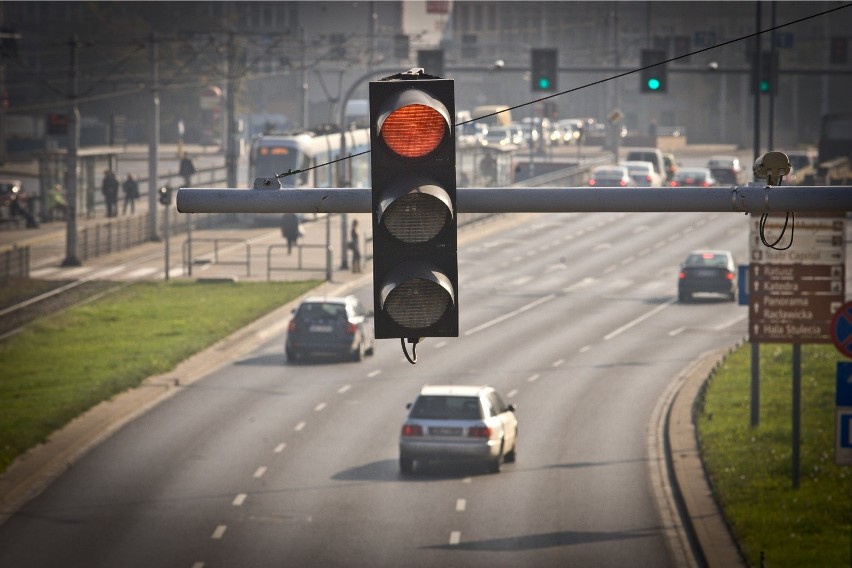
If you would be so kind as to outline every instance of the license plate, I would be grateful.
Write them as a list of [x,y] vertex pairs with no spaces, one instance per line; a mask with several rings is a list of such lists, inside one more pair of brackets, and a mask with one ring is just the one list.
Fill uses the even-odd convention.
[[429,430],[430,435],[437,436],[460,436],[462,432],[462,428],[456,427],[431,427]]
[[717,275],[716,271],[712,269],[700,269],[696,271],[696,276],[703,277],[713,277]]
[[329,333],[333,330],[332,326],[328,325],[311,325],[309,328],[311,332],[318,333]]

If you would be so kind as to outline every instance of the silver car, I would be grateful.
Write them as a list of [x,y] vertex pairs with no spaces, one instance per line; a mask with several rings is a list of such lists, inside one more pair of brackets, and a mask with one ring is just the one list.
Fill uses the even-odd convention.
[[427,462],[440,460],[481,462],[487,465],[490,472],[498,473],[503,462],[512,463],[516,460],[518,424],[514,405],[505,403],[493,388],[486,386],[435,385],[423,387],[414,403],[408,405],[409,413],[402,427],[399,442],[399,457],[400,469],[403,474],[412,473],[415,461],[422,465]]

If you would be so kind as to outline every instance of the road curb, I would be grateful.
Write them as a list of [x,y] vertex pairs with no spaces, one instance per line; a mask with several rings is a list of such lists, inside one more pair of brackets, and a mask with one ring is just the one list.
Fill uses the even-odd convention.
[[685,370],[665,419],[665,441],[667,458],[672,480],[672,488],[698,564],[712,568],[743,568],[747,566],[725,519],[715,499],[703,465],[695,423],[696,405],[707,382],[731,350],[722,349],[706,353]]

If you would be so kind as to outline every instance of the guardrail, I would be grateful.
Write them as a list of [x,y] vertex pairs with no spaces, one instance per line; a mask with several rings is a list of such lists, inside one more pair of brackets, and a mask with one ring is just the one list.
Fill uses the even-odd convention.
[[287,248],[288,244],[274,244],[267,247],[267,281],[271,280],[271,274],[275,271],[299,271],[303,270],[310,271],[325,272],[327,268],[325,264],[315,267],[305,267],[303,261],[303,249],[320,249],[326,251],[330,251],[330,247],[320,244],[298,244],[293,246],[297,252],[296,267],[288,266],[273,266],[272,259],[272,254],[273,250]]
[[[182,265],[185,276],[190,276],[192,263],[195,262],[190,249],[191,245],[195,243],[213,243],[213,252],[212,263],[223,265],[246,265],[246,276],[250,278],[251,250],[250,244],[246,239],[232,238],[192,238],[184,241],[182,247]],[[245,244],[245,261],[219,261],[219,243]]]

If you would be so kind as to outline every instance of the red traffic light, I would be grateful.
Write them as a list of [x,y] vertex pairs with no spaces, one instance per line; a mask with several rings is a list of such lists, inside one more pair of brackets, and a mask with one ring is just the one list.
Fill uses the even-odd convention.
[[445,106],[439,101],[423,91],[411,88],[390,97],[383,108],[377,122],[380,137],[393,153],[406,158],[421,158],[433,153],[450,134],[451,130],[450,116]]

